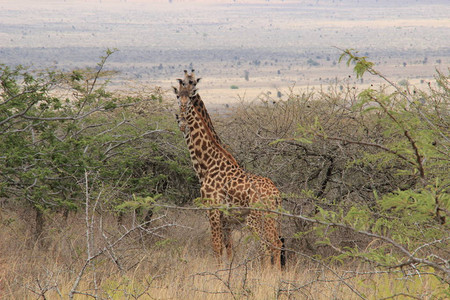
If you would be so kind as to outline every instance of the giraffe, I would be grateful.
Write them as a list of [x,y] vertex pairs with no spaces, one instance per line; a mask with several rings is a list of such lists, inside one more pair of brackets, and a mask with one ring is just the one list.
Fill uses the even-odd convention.
[[[205,117],[206,111],[202,111],[198,101],[196,85],[198,80],[193,79],[194,75],[185,73],[185,80],[179,80],[179,89],[174,88],[180,107],[179,126],[185,137],[189,150],[193,166],[201,183],[201,198],[213,206],[235,206],[245,208],[250,208],[257,205],[270,210],[276,210],[281,204],[280,193],[270,179],[247,172],[241,168],[231,154],[221,146],[208,124]],[[229,259],[232,255],[231,225],[240,219],[245,219],[247,224],[262,241],[266,250],[266,259],[270,259],[280,270],[281,266],[280,258],[282,242],[279,237],[279,226],[277,220],[266,212],[249,209],[243,209],[236,213],[227,216],[217,208],[208,212],[211,229],[212,245],[220,265],[224,244]]]
[[[192,105],[203,118],[207,124],[205,125],[210,129],[214,139],[226,150],[230,149],[228,146],[222,143],[213,126],[211,119],[203,102],[197,91],[195,97],[191,101]],[[180,85],[186,85],[190,88],[193,89],[200,80],[202,78],[196,78],[194,73],[194,69],[192,69],[190,74],[188,74],[187,70],[184,70],[184,79],[178,79]],[[253,177],[252,180],[257,189],[262,188],[264,189],[266,184],[267,178],[256,175],[249,173],[248,175]],[[282,244],[280,258],[281,262],[281,266],[285,266],[286,262],[286,253],[284,239],[280,235],[279,238]],[[228,257],[230,257],[231,247],[231,240],[225,243],[227,250]],[[227,153],[232,161],[233,160],[236,165],[238,164],[234,158],[230,153]],[[180,127],[181,131],[185,134],[187,133],[184,125],[183,129]],[[185,135],[186,140],[189,145],[189,136],[190,135]],[[177,120],[180,126],[180,121],[178,119],[178,114],[177,116]],[[274,188],[278,191],[274,185],[272,184]]]
[[[205,121],[208,128],[210,129],[214,139],[226,150],[230,150],[229,149],[228,145],[222,143],[218,135],[215,130],[212,122],[208,112],[198,92],[196,92],[196,96],[192,99],[192,105],[203,118]],[[191,69],[191,74],[188,74],[188,70],[184,70],[184,79],[178,79],[180,85],[183,84],[188,86],[188,88],[195,88],[196,84],[202,79],[200,78],[196,78],[194,69]],[[281,251],[281,265],[283,268],[286,264],[286,258],[285,239],[279,235],[280,240],[282,244]],[[260,187],[264,188],[266,178],[252,174],[250,174],[255,185]],[[228,256],[230,256],[231,248],[231,239],[227,244],[226,242]],[[231,159],[237,164],[238,164],[234,157],[229,153]],[[181,130],[184,134],[186,133],[184,126]],[[189,135],[185,135],[185,137],[189,142]],[[177,121],[181,124],[178,119],[178,114],[177,117]]]

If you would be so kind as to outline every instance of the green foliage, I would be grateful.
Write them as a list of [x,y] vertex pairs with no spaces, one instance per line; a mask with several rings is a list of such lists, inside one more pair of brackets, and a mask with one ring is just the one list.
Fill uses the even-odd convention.
[[142,297],[140,296],[147,294],[147,292],[154,279],[150,276],[138,280],[135,278],[124,275],[117,279],[109,279],[102,283],[102,289],[104,297],[110,299],[116,299],[133,298],[137,299]]
[[[367,57],[359,56],[352,50],[344,50],[340,59],[353,67],[358,79],[368,72],[386,81],[387,85],[378,89],[370,88],[359,91],[351,87],[331,86],[314,94],[291,95],[288,100],[277,102],[277,106],[269,107],[248,108],[237,123],[242,125],[248,118],[248,127],[242,130],[253,131],[262,141],[271,141],[268,147],[252,142],[242,151],[245,155],[258,154],[247,159],[258,172],[266,171],[283,191],[292,194],[284,204],[289,210],[306,216],[314,221],[295,219],[290,225],[295,228],[294,238],[308,245],[298,251],[311,250],[312,254],[342,262],[357,258],[387,272],[401,268],[412,274],[422,275],[430,272],[444,282],[449,282],[450,275],[446,259],[450,245],[450,204],[449,195],[450,177],[448,169],[450,162],[450,120],[448,112],[450,93],[449,75],[438,71],[433,84],[423,91],[411,85],[399,86],[378,72]],[[236,140],[242,145],[249,137],[237,136]],[[229,129],[234,136],[239,130]],[[288,124],[298,124],[293,130]]]
[[[371,207],[362,205],[352,207],[342,220],[356,231],[363,231],[375,234],[387,242],[382,246],[357,254],[382,266],[399,266],[405,263],[405,253],[410,253],[406,258],[412,261],[427,261],[417,268],[423,273],[431,265],[441,269],[432,271],[441,278],[448,278],[448,268],[442,264],[441,254],[445,256],[445,250],[449,246],[450,204],[450,196],[449,192],[450,180],[448,168],[450,162],[448,128],[442,127],[450,121],[445,111],[448,106],[448,77],[439,72],[436,80],[441,91],[433,90],[431,95],[423,92],[408,93],[400,92],[397,86],[393,85],[394,93],[388,93],[367,89],[358,94],[359,101],[352,106],[355,117],[373,121],[381,130],[382,138],[377,141],[361,141],[355,142],[370,147],[362,150],[363,157],[357,163],[369,165],[375,164],[383,168],[393,168],[393,177],[407,177],[410,184],[386,193],[375,192],[376,206]],[[359,78],[367,71],[373,74],[380,75],[373,67],[373,63],[346,50],[341,57],[349,56],[347,63],[355,62],[355,71]],[[328,139],[326,135],[320,134],[321,138]],[[391,252],[402,249],[400,253]]]
[[354,64],[354,70],[357,76],[357,78],[362,78],[362,77],[366,71],[370,72],[375,63],[368,61],[366,56],[357,56],[357,51],[354,52],[356,53],[351,52],[355,49],[348,49],[343,51],[343,52],[339,58],[339,62],[341,62],[344,58],[348,57],[347,62],[346,61],[347,66],[350,66],[350,64]]
[[115,207],[117,211],[123,213],[127,212],[132,211],[147,209],[153,209],[153,206],[161,195],[157,195],[154,197],[133,197],[133,200],[127,201],[125,201]]
[[105,70],[106,60],[116,51],[108,49],[95,69],[75,70],[69,73],[51,72],[35,73],[21,66],[13,68],[0,64],[0,197],[7,199],[8,203],[33,208],[41,212],[58,211],[77,211],[84,205],[86,196],[100,197],[106,208],[111,208],[125,201],[120,208],[125,209],[133,195],[140,197],[153,197],[162,193],[167,200],[180,203],[191,197],[194,192],[195,175],[190,167],[188,154],[173,146],[184,142],[181,135],[175,135],[176,124],[165,108],[169,104],[164,101],[160,91],[156,90],[144,97],[138,94],[124,96],[107,91],[108,80],[115,72]]

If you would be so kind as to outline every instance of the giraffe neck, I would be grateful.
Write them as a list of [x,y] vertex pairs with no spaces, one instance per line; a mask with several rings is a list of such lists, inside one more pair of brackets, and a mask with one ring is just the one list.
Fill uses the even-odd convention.
[[190,151],[193,146],[191,142],[189,127],[188,127],[186,119],[184,114],[179,115],[181,116],[176,115],[177,120],[180,131],[182,131],[184,138],[190,152],[190,155],[193,167],[196,174],[200,181],[201,183],[202,179],[202,171],[196,157],[192,155],[191,151]]
[[192,105],[197,112],[202,116],[207,126],[210,130],[213,137],[220,145],[221,141],[215,130],[213,125],[209,114],[199,94],[197,94],[192,100]]
[[[214,139],[221,145],[222,145],[221,141],[218,135],[215,130],[208,112],[198,92],[194,97],[190,99],[194,108],[200,113],[206,123],[212,134]],[[189,90],[195,89],[198,82],[199,82],[200,78],[196,78],[193,68],[190,75],[187,70],[184,70],[184,79],[179,79],[180,85],[180,91],[182,87],[188,87]]]
[[219,166],[224,169],[227,166],[234,168],[238,167],[233,157],[214,139],[213,135],[202,116],[191,103],[189,100],[188,103],[184,117],[186,124],[186,130],[188,134],[185,136],[188,146],[193,166],[201,182],[204,180],[210,170],[215,166]]
[[[192,100],[192,107],[196,112],[198,114],[202,117],[204,121],[206,126],[209,130],[213,138],[217,144],[224,148],[222,143],[220,139],[215,130],[208,112],[199,94],[197,94]],[[234,157],[229,152],[224,149],[223,149],[225,153],[224,153],[227,157],[227,159],[237,166],[239,166],[239,165]]]

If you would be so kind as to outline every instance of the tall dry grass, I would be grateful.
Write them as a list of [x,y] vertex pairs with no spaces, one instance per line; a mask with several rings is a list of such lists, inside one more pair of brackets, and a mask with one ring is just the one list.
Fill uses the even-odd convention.
[[[201,212],[160,211],[147,230],[142,228],[131,233],[91,262],[80,277],[87,256],[86,223],[82,212],[65,218],[58,214],[50,215],[44,236],[35,242],[32,230],[33,216],[18,215],[4,208],[1,212],[0,245],[0,299],[67,299],[78,277],[81,279],[73,299],[173,299],[409,299],[404,295],[410,295],[419,299],[440,299],[432,293],[440,283],[431,277],[413,277],[405,280],[405,274],[385,273],[373,270],[351,261],[341,264],[320,261],[301,252],[289,252],[287,268],[281,272],[261,265],[258,256],[258,243],[246,230],[234,232],[235,257],[218,267],[209,245],[209,233],[207,217]],[[138,216],[129,214],[122,225],[118,225],[113,214],[103,213],[94,215],[92,253],[113,242],[137,222]]]

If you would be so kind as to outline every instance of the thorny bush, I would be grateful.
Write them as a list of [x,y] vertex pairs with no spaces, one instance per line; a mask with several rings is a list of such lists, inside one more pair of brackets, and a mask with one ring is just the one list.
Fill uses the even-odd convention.
[[284,230],[288,245],[294,253],[306,253],[343,261],[349,257],[361,259],[376,267],[394,269],[408,269],[407,273],[419,275],[431,273],[448,283],[450,279],[449,251],[450,197],[449,193],[450,179],[448,168],[450,163],[449,148],[450,120],[449,111],[450,89],[449,76],[438,71],[434,83],[429,83],[427,92],[411,86],[400,87],[374,69],[374,65],[350,50],[345,50],[341,58],[348,58],[348,64],[354,64],[358,78],[366,72],[384,80],[385,84],[377,88],[372,87],[359,91],[349,83],[339,81],[325,89],[305,91],[299,94],[292,90],[286,99],[273,99],[267,94],[251,104],[243,102],[235,109],[231,117],[220,119],[225,125],[218,129],[241,164],[251,171],[270,177],[284,193],[284,208],[292,214],[306,217],[285,219]]

